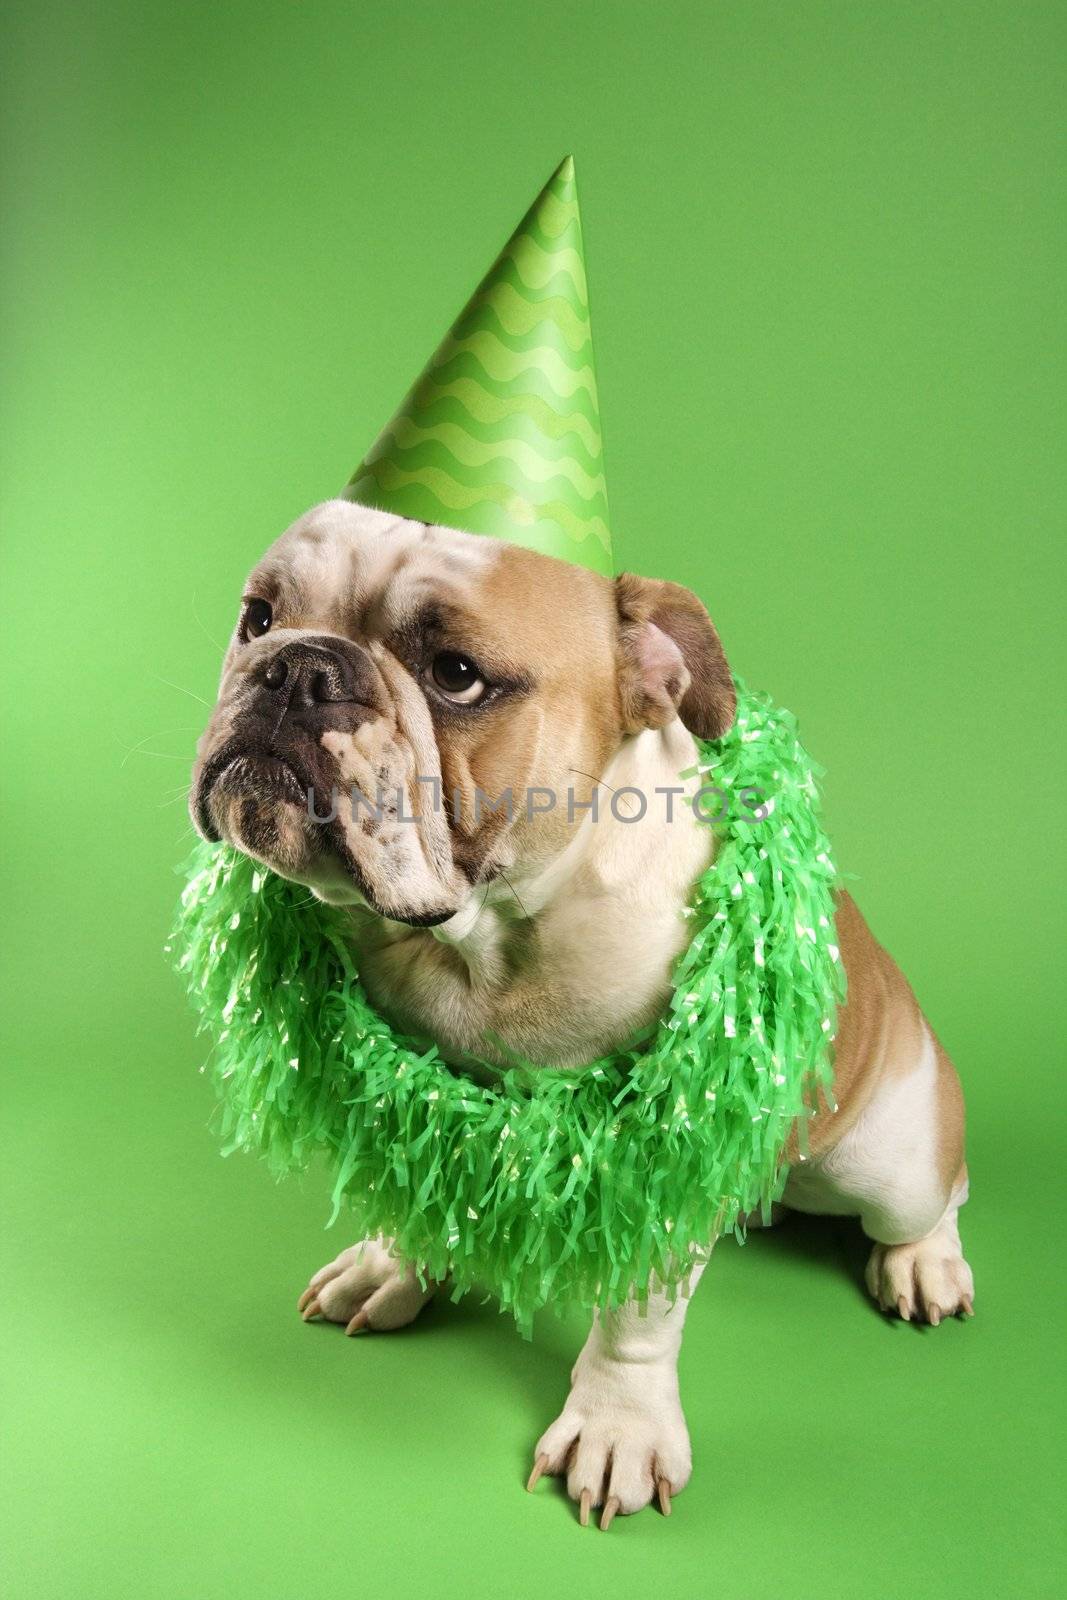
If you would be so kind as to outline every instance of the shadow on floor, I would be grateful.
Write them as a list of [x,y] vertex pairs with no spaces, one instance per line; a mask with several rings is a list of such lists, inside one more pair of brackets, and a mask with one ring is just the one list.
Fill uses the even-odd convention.
[[759,1270],[759,1262],[773,1261],[777,1269],[809,1273],[813,1269],[843,1277],[853,1285],[856,1295],[876,1315],[881,1315],[867,1294],[864,1279],[864,1271],[871,1246],[855,1218],[810,1216],[789,1210],[778,1223],[771,1227],[750,1230],[742,1251],[751,1253],[753,1270]]

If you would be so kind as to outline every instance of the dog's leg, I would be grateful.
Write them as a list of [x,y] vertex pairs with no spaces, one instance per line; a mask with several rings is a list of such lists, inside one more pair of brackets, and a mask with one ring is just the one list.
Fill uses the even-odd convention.
[[[655,1294],[645,1304],[628,1303],[615,1312],[596,1315],[590,1334],[572,1372],[571,1390],[562,1413],[541,1437],[535,1449],[535,1464],[528,1487],[532,1488],[542,1473],[566,1476],[568,1494],[579,1503],[581,1524],[587,1524],[590,1506],[604,1506],[599,1526],[606,1529],[617,1512],[637,1512],[657,1496],[663,1513],[670,1512],[671,1496],[683,1489],[691,1474],[690,1442],[679,1396],[677,1361],[689,1298],[680,1295],[672,1305],[665,1295]],[[690,1293],[700,1277],[702,1266],[691,1272]]]
[[962,1093],[953,1063],[925,1023],[922,1047],[911,1074],[876,1095],[869,1112],[869,1133],[895,1167],[893,1178],[866,1185],[867,1197],[860,1216],[864,1230],[875,1243],[866,1269],[867,1288],[882,1309],[937,1326],[943,1317],[973,1314],[974,1283],[971,1270],[964,1257],[958,1227],[958,1211],[968,1195],[968,1177],[964,1157],[964,1121]]
[[926,1024],[922,1023],[915,1052],[881,1079],[849,1131],[821,1157],[791,1170],[784,1197],[787,1205],[810,1213],[858,1215],[865,1233],[875,1243],[865,1272],[868,1290],[883,1310],[937,1326],[946,1316],[973,1314],[973,1273],[963,1256],[957,1220],[958,1210],[967,1197],[967,1171],[963,1158],[963,1102],[954,1066]]
[[390,1254],[387,1240],[365,1240],[347,1249],[313,1276],[297,1305],[305,1321],[318,1317],[345,1324],[349,1336],[366,1330],[387,1331],[405,1326],[414,1320],[436,1291],[438,1284],[430,1280],[423,1286],[411,1268]]
[[[944,1316],[973,1314],[974,1285],[971,1270],[963,1255],[957,1221],[958,1203],[949,1206],[933,1230],[915,1243],[896,1244],[876,1243],[867,1264],[866,1281],[869,1292],[883,1310],[896,1313],[906,1321],[919,1320],[937,1326]],[[962,1181],[964,1199],[966,1191],[965,1172]]]

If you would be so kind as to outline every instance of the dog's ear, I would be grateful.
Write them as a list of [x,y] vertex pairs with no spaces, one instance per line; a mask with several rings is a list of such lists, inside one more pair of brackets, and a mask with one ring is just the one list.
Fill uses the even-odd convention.
[[692,592],[679,585],[623,573],[614,581],[620,633],[619,683],[624,725],[628,732],[664,726],[677,715],[692,734],[709,741],[721,737],[732,725],[737,705],[734,684],[718,634],[704,606]]

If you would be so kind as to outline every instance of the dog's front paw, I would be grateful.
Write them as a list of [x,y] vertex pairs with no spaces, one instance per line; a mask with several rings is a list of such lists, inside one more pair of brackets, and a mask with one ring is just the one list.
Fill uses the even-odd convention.
[[535,1449],[536,1462],[527,1487],[532,1489],[542,1474],[565,1475],[569,1497],[579,1504],[579,1521],[588,1524],[590,1507],[604,1505],[599,1527],[607,1529],[617,1512],[628,1514],[644,1508],[657,1496],[661,1510],[669,1515],[672,1497],[686,1485],[691,1473],[691,1451],[687,1427],[680,1403],[675,1360],[623,1361],[605,1355],[591,1338],[574,1368],[571,1390],[563,1412],[541,1437]]
[[381,1240],[368,1240],[347,1249],[313,1276],[297,1305],[305,1321],[321,1316],[331,1321],[346,1324],[346,1332],[350,1335],[366,1330],[383,1331],[399,1328],[412,1322],[434,1294],[437,1284],[429,1281],[424,1288],[411,1268],[396,1260]]

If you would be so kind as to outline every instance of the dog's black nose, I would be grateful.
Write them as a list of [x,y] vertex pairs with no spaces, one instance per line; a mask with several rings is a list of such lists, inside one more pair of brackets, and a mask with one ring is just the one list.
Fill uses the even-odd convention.
[[285,690],[290,706],[309,708],[335,704],[349,704],[365,699],[355,666],[344,654],[323,644],[295,641],[282,647],[259,672],[259,679],[263,687],[275,693]]

